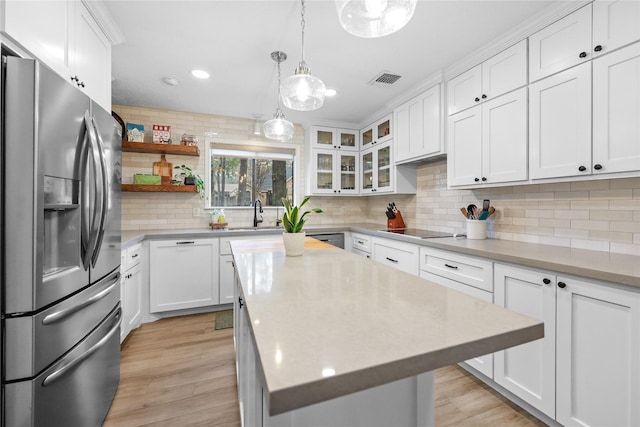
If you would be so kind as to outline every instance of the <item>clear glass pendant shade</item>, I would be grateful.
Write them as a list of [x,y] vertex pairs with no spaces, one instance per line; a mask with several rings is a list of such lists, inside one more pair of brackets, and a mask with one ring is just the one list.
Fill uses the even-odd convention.
[[417,0],[335,0],[335,2],[340,22],[344,29],[351,34],[359,37],[370,38],[382,37],[397,31],[406,25],[411,19],[415,10]]
[[310,74],[309,70],[305,63],[301,62],[294,75],[288,77],[283,81],[281,89],[281,98],[284,105],[288,108],[300,111],[310,111],[322,107],[325,97],[325,84],[318,78]]
[[292,140],[294,133],[294,125],[286,119],[280,108],[277,108],[274,118],[264,123],[263,129],[265,137],[274,140],[286,142]]

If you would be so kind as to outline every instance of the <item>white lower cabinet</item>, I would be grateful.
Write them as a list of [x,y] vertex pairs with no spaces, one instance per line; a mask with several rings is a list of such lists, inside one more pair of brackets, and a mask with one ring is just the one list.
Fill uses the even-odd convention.
[[565,426],[640,426],[640,292],[623,289],[584,279],[557,276],[557,345],[556,356],[557,370],[556,387],[557,399],[556,420]]
[[614,284],[561,276],[549,272],[495,263],[495,302],[509,309],[545,322],[545,338],[496,353],[494,381],[564,426],[640,426],[640,296],[640,292],[622,288]]
[[[441,285],[464,293],[489,302],[493,302],[493,263],[486,260],[425,247],[421,247],[419,252],[420,262],[419,260],[420,277]],[[464,362],[487,377],[493,378],[493,353],[468,360]]]
[[374,260],[397,269],[414,275],[419,277],[419,270],[418,266],[419,256],[419,249],[417,245],[383,238],[374,237],[372,240],[373,251],[372,252]]
[[215,305],[219,303],[219,276],[218,272],[219,256],[219,239],[208,239],[155,240],[150,242],[150,313]]
[[494,353],[494,381],[551,418],[555,417],[556,385],[555,381],[556,327],[556,279],[555,274],[542,271],[504,265],[496,263],[494,267],[495,280],[494,287],[495,304],[544,322],[545,335],[542,339]]
[[122,251],[121,262],[121,269],[122,273],[121,282],[121,305],[122,313],[121,334],[120,338],[122,343],[130,332],[140,326],[142,319],[142,290],[143,286],[142,263],[142,244],[137,244]]
[[351,252],[358,255],[368,258],[371,258],[371,241],[372,237],[367,235],[356,233],[351,233],[350,240],[351,238]]
[[225,254],[220,256],[219,275],[219,304],[225,304],[232,303],[234,298],[234,267],[232,255]]

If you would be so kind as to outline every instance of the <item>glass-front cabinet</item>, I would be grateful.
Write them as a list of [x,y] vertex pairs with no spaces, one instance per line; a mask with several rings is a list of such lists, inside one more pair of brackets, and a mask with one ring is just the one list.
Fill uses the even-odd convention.
[[393,169],[391,153],[391,142],[380,145],[376,145],[366,150],[361,153],[361,163],[362,167],[361,180],[361,193],[366,194],[384,192],[389,192],[393,191]]
[[368,126],[360,131],[361,146],[363,149],[375,144],[382,144],[388,142],[393,138],[392,127],[392,115],[388,115]]
[[344,152],[337,149],[314,149],[312,152],[312,164],[314,172],[312,176],[312,194],[358,194],[359,190],[358,181],[358,162],[359,158],[357,152]]
[[312,126],[311,135],[311,144],[312,148],[327,149],[337,149],[349,151],[359,151],[359,132],[356,130],[317,126]]

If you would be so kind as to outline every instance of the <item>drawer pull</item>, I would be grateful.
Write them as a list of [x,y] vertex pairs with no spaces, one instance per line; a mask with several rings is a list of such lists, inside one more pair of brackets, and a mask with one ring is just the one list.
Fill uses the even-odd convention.
[[357,243],[362,245],[365,243],[362,241],[358,240]]
[[130,257],[132,258],[136,258],[140,255],[137,253],[135,254],[134,254]]
[[196,242],[192,241],[180,241],[175,243],[178,245],[182,245],[193,244]]
[[397,263],[398,263],[398,260],[393,259],[388,257],[386,257],[386,259],[392,262]]
[[459,269],[457,268],[459,267],[455,266],[445,263],[444,265],[449,268],[454,269]]

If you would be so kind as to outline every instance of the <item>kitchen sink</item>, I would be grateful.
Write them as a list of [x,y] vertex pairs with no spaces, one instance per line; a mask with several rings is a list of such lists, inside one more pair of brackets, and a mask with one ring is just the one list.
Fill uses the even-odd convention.
[[281,227],[272,226],[268,227],[233,227],[226,229],[229,231],[266,231],[283,230],[283,228]]

